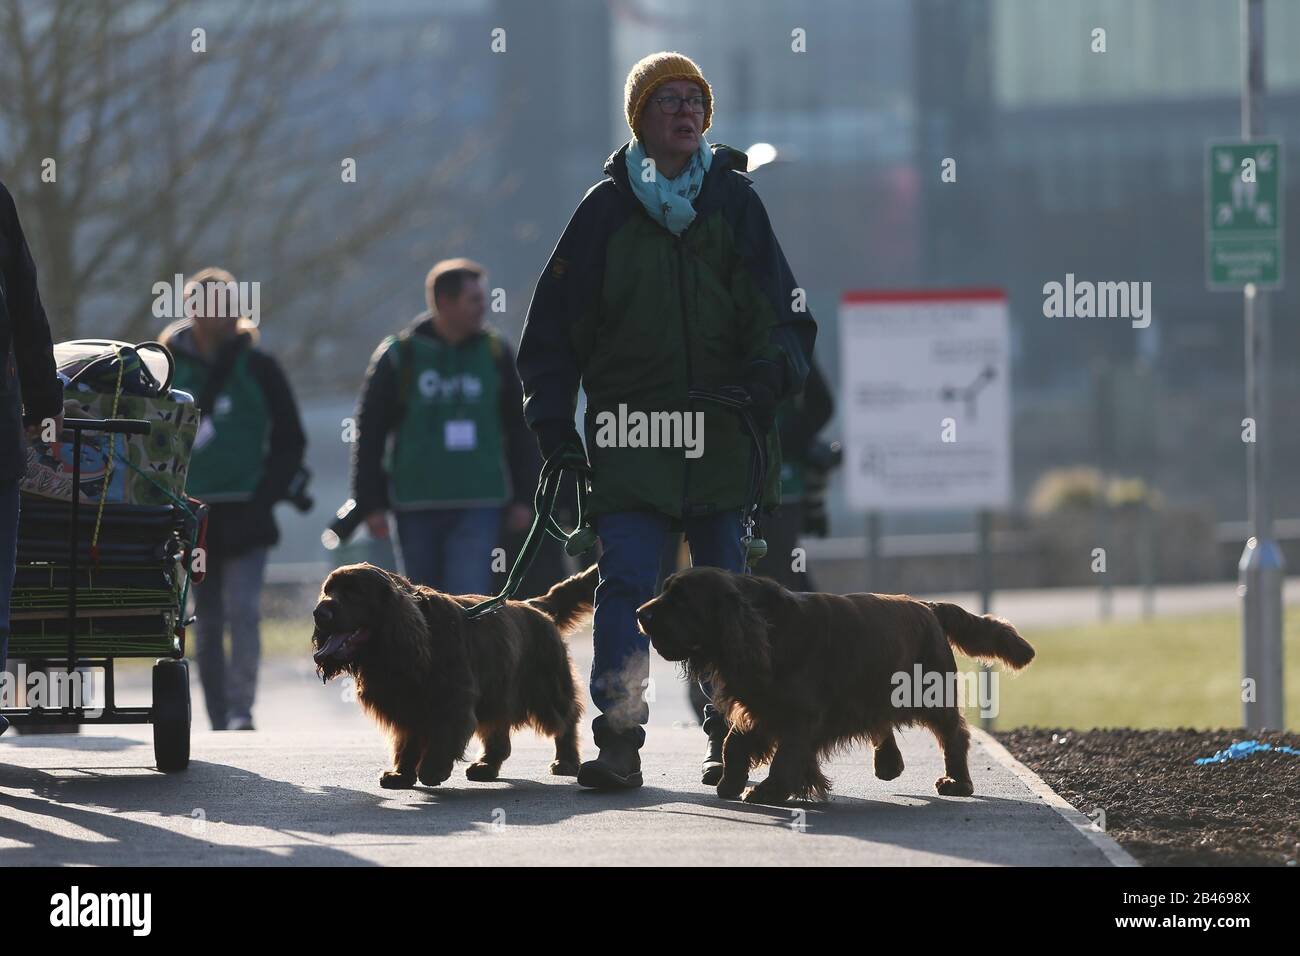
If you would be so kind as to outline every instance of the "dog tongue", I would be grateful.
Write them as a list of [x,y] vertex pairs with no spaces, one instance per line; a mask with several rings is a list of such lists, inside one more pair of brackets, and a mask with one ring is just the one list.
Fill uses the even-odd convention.
[[351,643],[354,638],[358,637],[359,631],[336,633],[330,636],[325,645],[313,654],[313,661],[319,665],[335,657],[345,661],[350,660],[352,648]]

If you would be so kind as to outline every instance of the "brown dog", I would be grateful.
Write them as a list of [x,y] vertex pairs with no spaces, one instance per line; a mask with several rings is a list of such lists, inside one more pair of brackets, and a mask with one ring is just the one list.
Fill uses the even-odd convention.
[[527,723],[556,740],[553,775],[575,776],[579,766],[577,727],[583,710],[563,637],[591,608],[598,574],[595,566],[556,585],[545,596],[527,601],[509,601],[497,611],[471,621],[464,612],[482,597],[447,595],[366,563],[337,568],[326,578],[314,614],[314,661],[324,682],[345,671],[355,678],[359,702],[391,734],[394,769],[381,775],[380,786],[391,789],[412,787],[416,780],[433,787],[447,780],[473,734],[480,736],[484,752],[465,772],[470,781],[494,780],[510,752],[510,731]]
[[670,576],[662,594],[637,610],[638,622],[662,658],[685,663],[690,674],[711,680],[716,704],[732,724],[724,745],[724,772],[716,792],[726,799],[741,795],[751,767],[771,759],[768,778],[744,794],[747,801],[771,804],[797,798],[824,798],[831,784],[820,770],[820,759],[836,748],[861,740],[875,745],[875,775],[888,781],[902,773],[903,761],[892,731],[895,726],[925,725],[936,735],[945,756],[945,775],[935,783],[940,795],[969,796],[974,792],[967,765],[969,730],[955,700],[897,699],[896,689],[918,671],[944,679],[942,686],[950,688],[958,673],[950,643],[971,657],[999,659],[1017,671],[1033,660],[1034,650],[1008,622],[991,616],[977,617],[952,604],[918,601],[901,595],[793,593],[771,580],[708,568],[693,568]]

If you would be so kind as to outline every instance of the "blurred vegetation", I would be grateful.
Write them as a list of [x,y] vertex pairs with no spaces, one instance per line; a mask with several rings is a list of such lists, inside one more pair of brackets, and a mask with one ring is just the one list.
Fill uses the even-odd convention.
[[1035,484],[1029,496],[1028,510],[1031,515],[1042,516],[1063,512],[1094,509],[1104,499],[1113,509],[1145,505],[1158,510],[1164,505],[1160,493],[1143,479],[1136,477],[1111,476],[1105,479],[1099,470],[1085,465],[1052,469],[1043,473]]

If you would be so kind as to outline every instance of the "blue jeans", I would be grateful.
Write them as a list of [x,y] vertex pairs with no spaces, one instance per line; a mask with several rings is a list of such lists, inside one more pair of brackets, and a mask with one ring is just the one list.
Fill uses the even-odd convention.
[[[214,730],[224,730],[229,719],[251,719],[260,659],[260,601],[268,553],[268,548],[259,548],[232,558],[210,560],[205,579],[194,586],[196,619],[197,660],[210,722]],[[231,653],[227,663],[223,641],[226,623],[230,625]]]
[[492,552],[498,545],[502,514],[501,506],[396,511],[398,558],[402,573],[413,582],[456,595],[489,593],[492,581]]
[[7,649],[10,627],[10,603],[16,568],[17,540],[20,506],[20,496],[18,479],[0,482],[0,671],[4,670],[7,654]]
[[[600,581],[596,592],[594,623],[594,654],[591,677],[591,692],[594,703],[613,725],[625,727],[647,723],[649,714],[643,693],[649,674],[649,640],[638,628],[634,611],[658,593],[660,561],[670,524],[669,519],[654,512],[623,512],[598,516],[594,523],[603,549],[599,561]],[[746,568],[741,541],[741,511],[737,510],[684,519],[683,526],[693,565],[718,567],[741,574]],[[706,720],[714,714],[711,704],[706,710]]]

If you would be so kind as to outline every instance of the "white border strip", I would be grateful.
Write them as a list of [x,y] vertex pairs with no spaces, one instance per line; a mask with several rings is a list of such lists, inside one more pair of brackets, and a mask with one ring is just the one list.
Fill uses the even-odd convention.
[[973,737],[992,757],[1009,770],[1036,795],[1068,822],[1096,847],[1114,867],[1140,867],[1140,863],[1110,836],[1095,828],[1094,822],[1053,790],[1035,773],[1019,761],[998,741],[982,729],[973,726],[969,728]]

